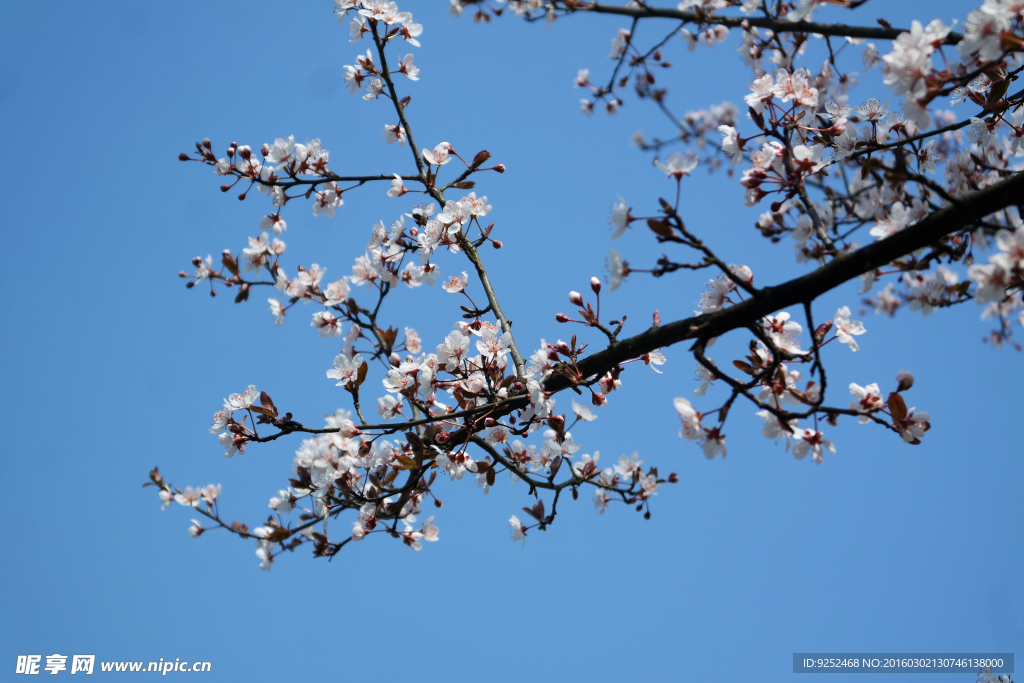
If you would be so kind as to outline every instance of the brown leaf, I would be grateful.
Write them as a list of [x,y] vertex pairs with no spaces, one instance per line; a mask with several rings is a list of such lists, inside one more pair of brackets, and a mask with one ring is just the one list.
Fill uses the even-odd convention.
[[647,224],[650,229],[658,235],[666,239],[670,239],[674,237],[674,234],[669,224],[663,220],[655,219],[647,219]]
[[907,408],[901,395],[893,391],[889,396],[887,401],[890,412],[892,415],[895,425],[899,426],[898,421],[905,419],[907,414]]
[[269,534],[266,538],[269,542],[275,543],[283,540],[291,536],[292,532],[290,530],[282,528],[277,528]]
[[484,150],[477,153],[471,163],[471,168],[477,168],[488,160],[491,156],[490,152]]
[[230,253],[225,251],[222,256],[222,264],[234,275],[239,275],[239,270],[238,265],[234,258]]
[[751,375],[755,374],[754,368],[750,365],[742,361],[738,360],[734,360],[733,365],[738,369],[746,373]]
[[269,412],[269,414],[275,417],[278,415],[278,411],[269,395],[263,390],[260,397],[260,403],[262,408]]
[[400,455],[395,459],[406,469],[415,469],[419,467],[419,465],[416,461],[409,457],[404,455]]
[[550,467],[551,477],[554,478],[559,470],[563,461],[562,456],[557,456],[552,462]]

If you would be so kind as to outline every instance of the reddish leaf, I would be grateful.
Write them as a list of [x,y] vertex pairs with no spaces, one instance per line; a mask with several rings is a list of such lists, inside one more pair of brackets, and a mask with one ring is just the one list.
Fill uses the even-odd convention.
[[419,465],[416,461],[409,457],[404,455],[400,455],[395,459],[406,469],[415,469],[419,467]]
[[904,420],[907,414],[907,408],[901,395],[892,391],[889,396],[887,402],[895,424],[899,427],[898,422]]
[[650,229],[658,235],[667,239],[671,239],[674,235],[672,230],[668,223],[662,220],[654,219],[648,219],[647,224]]
[[269,414],[275,417],[278,415],[278,411],[272,400],[264,390],[262,393],[261,391],[260,402],[261,406],[265,411],[269,411]]
[[238,265],[233,256],[229,252],[225,251],[222,256],[222,263],[231,273],[235,275],[239,275],[239,270]]
[[740,370],[746,373],[751,375],[755,374],[754,368],[750,365],[742,361],[734,360],[733,365]]

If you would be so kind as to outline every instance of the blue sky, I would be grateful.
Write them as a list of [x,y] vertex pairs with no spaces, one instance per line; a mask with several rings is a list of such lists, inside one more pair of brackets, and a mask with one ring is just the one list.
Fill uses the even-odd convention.
[[[528,502],[523,489],[500,482],[486,498],[469,480],[438,486],[440,541],[417,553],[378,538],[345,550],[331,564],[300,554],[279,558],[270,574],[259,572],[252,544],[212,533],[195,540],[186,535],[190,514],[178,505],[161,513],[155,490],[140,488],[154,464],[177,486],[222,483],[225,515],[256,525],[287,478],[296,441],[280,440],[227,461],[207,428],[223,397],[252,383],[309,425],[345,403],[346,394],[323,377],[338,347],[313,333],[302,310],[275,329],[259,291],[244,306],[186,289],[176,275],[195,255],[241,249],[269,206],[255,195],[243,203],[220,193],[210,169],[175,159],[207,135],[219,154],[232,139],[255,148],[280,136],[320,137],[339,173],[408,173],[408,148],[387,147],[378,133],[394,116],[384,100],[368,103],[345,93],[340,72],[367,44],[351,45],[325,3],[224,2],[110,3],[60,10],[43,3],[10,5],[0,31],[0,114],[17,149],[2,171],[8,198],[2,374],[4,427],[0,506],[8,535],[0,599],[3,668],[21,654],[96,654],[99,660],[189,659],[213,662],[208,680],[264,680],[303,673],[363,678],[384,673],[428,680],[594,680],[789,679],[792,652],[1020,652],[1024,643],[1021,530],[1021,355],[983,346],[979,308],[968,305],[927,317],[861,315],[868,329],[858,354],[828,347],[831,386],[875,382],[891,387],[903,367],[918,377],[907,401],[934,416],[922,446],[908,447],[887,431],[848,423],[827,432],[839,450],[818,467],[761,438],[753,410],[738,406],[727,427],[729,457],[707,462],[695,446],[680,440],[672,399],[694,390],[693,361],[682,349],[668,349],[664,376],[634,367],[597,421],[573,433],[583,450],[610,460],[636,450],[647,464],[679,473],[681,483],[660,489],[650,521],[620,506],[598,517],[586,496],[561,508],[557,525],[517,546],[508,539],[507,519]],[[456,20],[433,2],[405,5],[425,27],[416,58],[422,80],[400,85],[413,100],[408,114],[421,147],[449,140],[464,156],[487,148],[509,171],[479,178],[505,249],[483,254],[521,348],[572,334],[553,315],[569,309],[565,294],[601,274],[610,245],[636,265],[653,262],[663,251],[640,229],[610,243],[607,207],[621,194],[642,214],[675,189],[628,140],[633,130],[669,135],[656,110],[630,97],[617,117],[582,117],[571,81],[580,67],[606,78],[608,41],[623,23],[613,17],[580,16],[546,28],[505,19],[484,26]],[[751,228],[762,208],[746,209],[737,181],[720,174],[686,179],[683,202],[687,224],[729,261],[751,265],[760,285],[802,274],[787,243],[770,246]],[[347,273],[377,220],[391,221],[412,205],[373,186],[348,194],[335,219],[314,219],[306,205],[288,206],[287,264],[318,262],[334,277]],[[671,47],[675,66],[663,76],[680,111],[743,98],[750,79],[729,44],[691,54]],[[611,315],[629,314],[628,332],[641,332],[656,308],[669,320],[691,313],[706,276],[682,273],[654,282],[635,276],[601,303]],[[388,322],[415,327],[431,348],[459,315],[441,290],[420,288],[388,299]],[[972,2],[868,3],[858,21],[964,18]],[[816,303],[821,319],[843,304],[858,308],[857,282]],[[849,15],[826,8],[816,18],[836,22]],[[442,273],[469,268],[446,255]],[[928,680],[972,681],[974,676],[946,674]],[[657,35],[653,23],[641,26],[638,38]],[[879,95],[878,75],[864,78]]]

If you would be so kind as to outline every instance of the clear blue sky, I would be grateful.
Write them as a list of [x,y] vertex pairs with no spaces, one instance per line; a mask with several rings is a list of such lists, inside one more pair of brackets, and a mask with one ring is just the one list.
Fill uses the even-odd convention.
[[[360,50],[332,20],[330,3],[224,2],[9,4],[0,31],[0,111],[12,155],[1,173],[8,200],[2,364],[4,565],[0,590],[0,678],[6,680],[18,654],[96,654],[99,660],[189,659],[213,662],[208,680],[256,680],[325,674],[353,681],[382,675],[434,680],[789,680],[794,651],[1024,651],[1024,594],[1021,583],[1021,355],[981,345],[986,328],[973,304],[931,316],[862,317],[868,329],[857,355],[829,347],[830,377],[841,405],[848,382],[888,384],[903,367],[918,376],[908,402],[933,414],[933,428],[919,448],[905,446],[889,432],[849,423],[827,432],[839,449],[821,465],[799,461],[759,435],[760,420],[739,406],[728,425],[729,458],[707,462],[695,446],[681,441],[671,399],[693,391],[693,360],[671,348],[664,376],[637,369],[594,424],[574,432],[584,451],[610,460],[630,451],[682,480],[659,491],[650,522],[620,506],[599,517],[585,498],[561,509],[557,525],[517,546],[508,539],[507,519],[527,502],[524,489],[501,482],[486,498],[470,481],[439,486],[441,542],[416,552],[375,537],[326,563],[302,554],[281,557],[269,574],[259,572],[252,544],[212,533],[191,540],[187,509],[160,511],[156,491],[139,487],[154,464],[177,486],[221,483],[224,514],[256,525],[286,478],[297,441],[280,440],[227,461],[207,428],[223,397],[252,383],[308,424],[345,403],[345,394],[324,378],[338,347],[312,333],[305,310],[275,329],[259,291],[246,306],[185,289],[176,275],[195,256],[244,247],[268,204],[221,194],[209,169],[175,159],[206,135],[220,153],[232,139],[256,147],[277,137],[321,138],[338,172],[408,172],[408,149],[385,146],[378,132],[394,118],[384,101],[367,103],[344,92],[340,71]],[[522,347],[572,334],[552,320],[568,293],[601,273],[608,247],[607,209],[618,194],[646,213],[675,188],[627,141],[632,130],[669,134],[656,110],[630,97],[619,116],[580,116],[572,79],[580,67],[606,78],[608,42],[623,22],[613,17],[578,17],[546,28],[509,19],[483,26],[448,16],[441,1],[403,4],[423,23],[420,82],[402,84],[420,145],[449,141],[463,154],[487,148],[509,171],[481,179],[506,249],[484,254]],[[788,244],[770,247],[751,227],[761,209],[745,209],[736,179],[698,174],[684,187],[687,223],[731,262],[748,263],[762,285],[797,275]],[[288,207],[287,262],[326,265],[329,278],[347,273],[377,220],[391,221],[409,207],[377,186],[349,194],[334,220],[314,219],[306,206]],[[675,67],[663,75],[681,111],[742,97],[750,80],[730,45],[691,54],[674,47]],[[603,302],[603,311],[631,316],[627,331],[640,332],[656,307],[667,320],[691,313],[705,278],[685,273],[655,283],[635,277]],[[402,290],[388,309],[391,322],[416,327],[432,347],[458,315],[442,291]],[[964,18],[973,2],[868,3],[859,21]],[[662,250],[638,229],[613,244],[633,264],[653,263]],[[844,304],[858,308],[855,282],[819,303],[822,317]],[[933,675],[928,681],[973,681],[973,675]],[[827,7],[816,18],[839,21],[849,15]],[[444,273],[467,268],[447,256]]]

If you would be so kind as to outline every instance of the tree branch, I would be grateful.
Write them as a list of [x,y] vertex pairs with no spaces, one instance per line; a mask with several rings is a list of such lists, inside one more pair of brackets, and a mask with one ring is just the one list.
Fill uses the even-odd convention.
[[[578,363],[581,374],[586,377],[604,373],[621,362],[688,339],[708,339],[747,325],[756,320],[780,309],[809,301],[864,273],[869,272],[937,241],[1003,208],[1020,203],[1024,197],[1024,172],[972,194],[961,198],[959,203],[937,211],[916,224],[887,238],[842,256],[806,275],[773,287],[766,287],[760,290],[761,295],[720,311],[675,321],[648,330],[638,335],[618,342]],[[563,376],[553,375],[544,384],[545,391],[558,391],[568,387],[569,383]]]
[[[648,17],[670,18],[700,24],[715,24],[733,28],[741,27],[745,23],[750,26],[771,29],[777,33],[786,32],[814,33],[826,36],[844,36],[858,38],[885,40],[895,40],[905,29],[878,27],[857,27],[844,24],[831,24],[802,21],[795,22],[761,17],[735,17],[651,7],[624,7],[594,3],[590,5],[579,6],[572,11],[587,11],[602,14],[611,14],[629,16],[636,19]],[[943,44],[955,45],[963,39],[962,34],[950,32]]]

